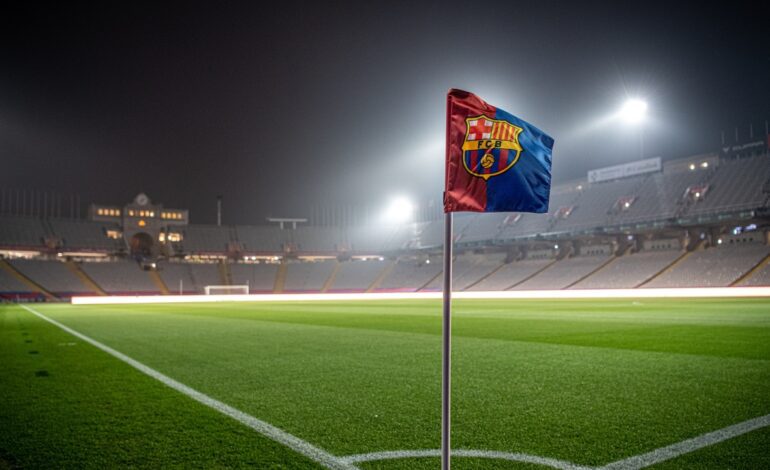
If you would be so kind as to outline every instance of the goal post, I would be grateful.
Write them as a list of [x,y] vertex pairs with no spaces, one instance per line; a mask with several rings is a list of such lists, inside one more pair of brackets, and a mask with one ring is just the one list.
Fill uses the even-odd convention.
[[205,295],[249,295],[249,285],[208,285],[204,287]]

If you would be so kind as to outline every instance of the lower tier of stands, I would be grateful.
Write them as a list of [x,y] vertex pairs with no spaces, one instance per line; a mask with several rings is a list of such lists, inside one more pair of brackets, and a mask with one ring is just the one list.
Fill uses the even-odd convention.
[[[0,297],[8,299],[53,297],[65,298],[75,295],[146,295],[203,293],[205,285],[248,285],[251,293],[292,292],[376,292],[393,291],[408,292],[440,290],[442,286],[442,260],[439,256],[430,258],[377,259],[340,261],[330,259],[312,262],[292,262],[285,264],[214,264],[163,262],[150,271],[129,260],[78,263],[59,260],[0,260]],[[506,253],[462,254],[453,262],[453,289],[479,291],[613,288],[763,286],[770,285],[770,246],[758,242],[730,244],[691,251],[645,251],[619,256],[607,255],[511,260]]]

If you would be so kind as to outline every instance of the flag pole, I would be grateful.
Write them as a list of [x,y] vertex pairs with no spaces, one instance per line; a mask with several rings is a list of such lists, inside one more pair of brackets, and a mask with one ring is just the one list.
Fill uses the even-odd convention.
[[452,279],[452,265],[453,223],[452,212],[446,212],[445,217],[445,229],[443,271],[443,300],[442,359],[442,470],[450,470],[450,439],[451,369],[451,301]]

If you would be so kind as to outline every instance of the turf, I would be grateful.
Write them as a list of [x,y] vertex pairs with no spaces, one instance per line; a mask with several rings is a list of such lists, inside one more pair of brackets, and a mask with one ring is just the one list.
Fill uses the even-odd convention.
[[[453,447],[534,454],[589,465],[601,465],[770,413],[770,300],[641,300],[640,301],[456,301],[453,329]],[[37,310],[196,389],[338,455],[405,449],[437,449],[440,445],[440,305],[433,301],[381,301],[373,302],[254,303],[118,306],[38,305]],[[92,467],[99,466],[313,468],[313,463],[185,397],[17,307],[3,307],[0,313],[0,461],[12,467]],[[662,468],[769,468],[770,431],[766,428],[658,465]],[[436,468],[437,458],[367,462],[361,468]],[[454,468],[536,468],[530,465],[480,459],[455,459]]]

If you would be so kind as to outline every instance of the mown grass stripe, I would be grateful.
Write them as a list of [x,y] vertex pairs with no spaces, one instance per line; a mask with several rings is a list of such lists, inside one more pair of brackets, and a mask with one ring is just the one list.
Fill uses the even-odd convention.
[[42,314],[31,308],[24,305],[19,306],[41,319],[86,342],[118,359],[175,390],[225,415],[230,417],[265,436],[292,449],[329,469],[350,470],[357,468],[353,465],[297,437],[200,392],[167,376],[156,370],[116,350]]

